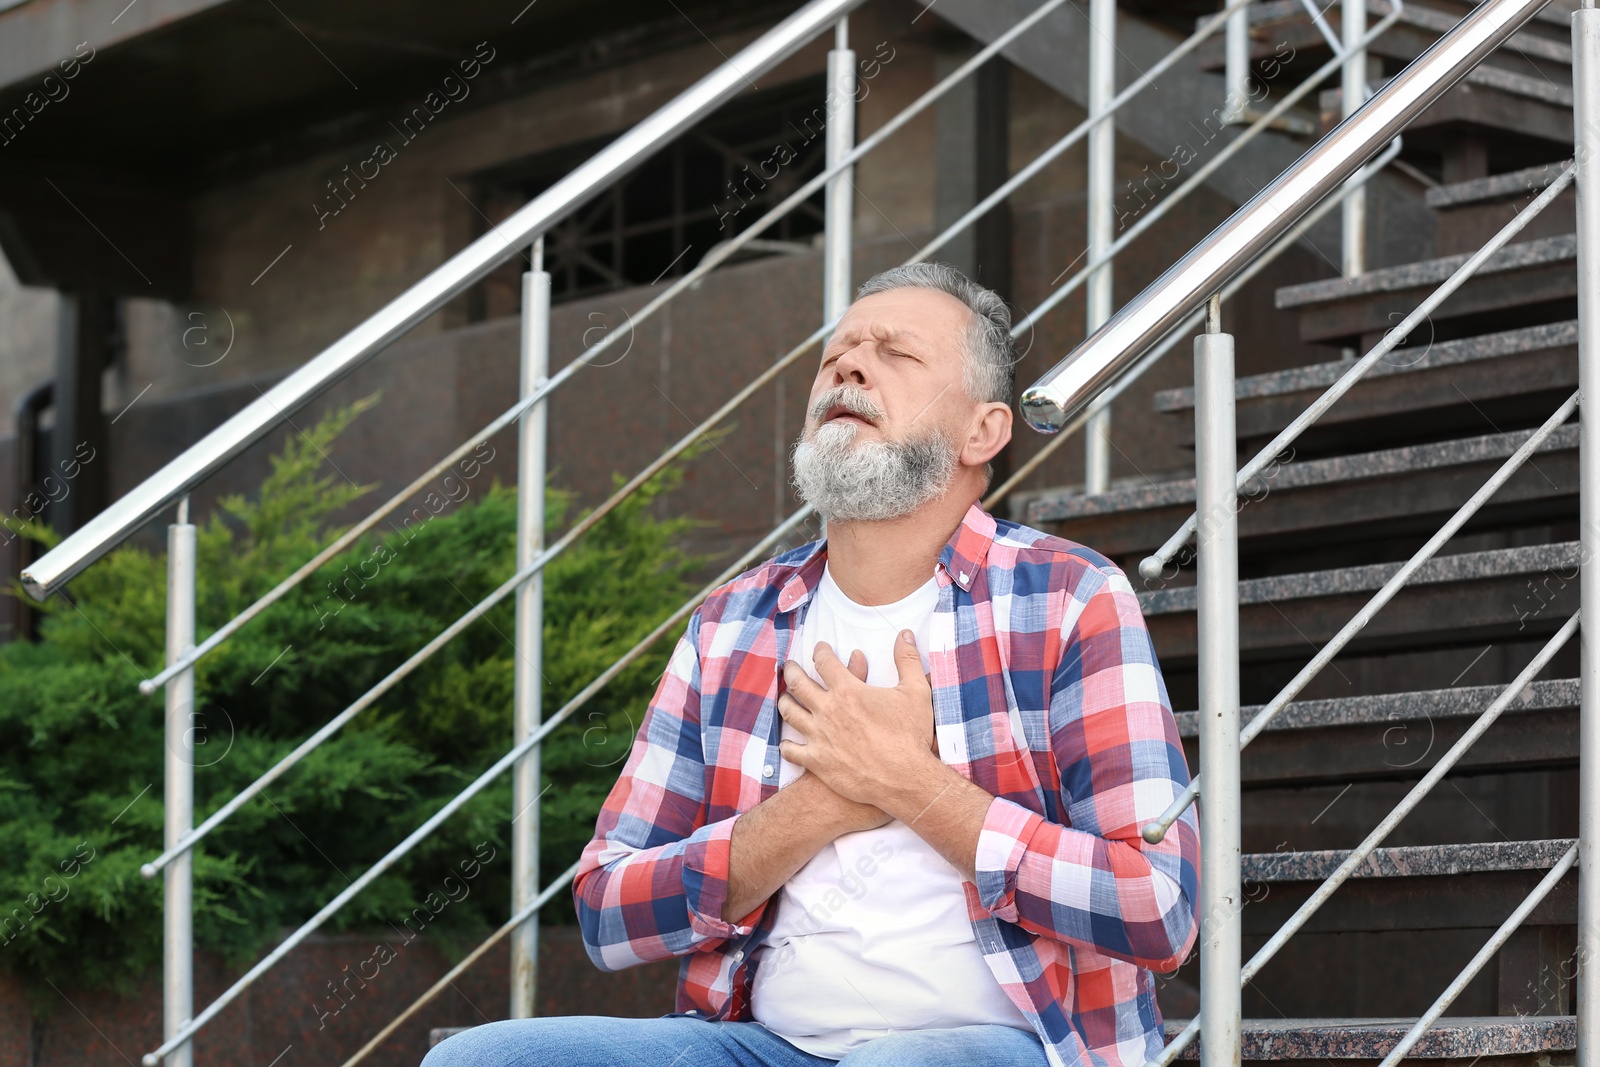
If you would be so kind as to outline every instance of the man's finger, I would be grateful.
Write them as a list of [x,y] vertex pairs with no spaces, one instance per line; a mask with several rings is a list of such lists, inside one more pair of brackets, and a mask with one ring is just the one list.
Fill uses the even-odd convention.
[[903,630],[895,642],[894,654],[898,673],[898,688],[929,689],[928,679],[923,670],[920,654],[916,646],[914,634],[909,630]]
[[842,685],[847,685],[854,680],[850,671],[827,642],[818,642],[813,651],[814,666],[829,691],[834,691]]
[[791,763],[808,770],[804,754],[807,746],[791,739],[781,739],[779,745],[781,758]]
[[819,706],[818,701],[825,698],[826,690],[813,681],[797,661],[791,660],[784,665],[783,676],[788,690],[807,710],[814,710]]
[[809,737],[812,732],[814,718],[811,712],[789,693],[780,694],[777,703],[777,708],[782,719],[803,735]]
[[849,672],[864,684],[867,680],[868,674],[868,666],[866,658],[863,652],[858,649],[852,652],[848,664]]

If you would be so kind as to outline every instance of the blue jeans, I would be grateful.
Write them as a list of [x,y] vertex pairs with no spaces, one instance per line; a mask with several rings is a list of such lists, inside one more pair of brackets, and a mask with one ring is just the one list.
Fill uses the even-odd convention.
[[1042,1043],[1034,1033],[1003,1025],[970,1025],[951,1029],[901,1032],[871,1041],[838,1060],[808,1054],[756,1022],[713,1022],[678,1012],[655,1018],[619,1018],[600,1016],[549,1017],[488,1023],[452,1036],[429,1052],[422,1067],[718,1067],[887,1067],[1049,1067]]

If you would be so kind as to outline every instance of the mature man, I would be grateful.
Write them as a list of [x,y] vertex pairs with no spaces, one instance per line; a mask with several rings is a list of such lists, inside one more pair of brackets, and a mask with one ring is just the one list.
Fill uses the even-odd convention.
[[866,282],[825,347],[793,464],[796,488],[827,520],[826,538],[785,553],[715,591],[689,621],[580,862],[573,888],[587,951],[603,971],[681,956],[676,1012],[655,1019],[551,1018],[481,1025],[438,1046],[425,1067],[490,1064],[798,1067],[945,1064],[1005,1067],[1138,1067],[1163,1046],[1152,971],[1176,967],[1197,938],[1198,832],[1191,812],[1156,846],[1138,835],[1187,786],[1188,772],[1158,664],[1132,588],[1119,568],[1092,550],[986,514],[977,503],[989,481],[989,462],[1010,439],[1013,349],[1005,303],[948,266],[923,264],[889,270]]

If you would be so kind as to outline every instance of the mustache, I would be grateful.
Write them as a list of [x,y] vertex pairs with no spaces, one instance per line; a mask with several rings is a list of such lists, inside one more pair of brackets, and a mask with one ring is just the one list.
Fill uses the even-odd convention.
[[855,385],[842,385],[833,388],[820,395],[811,405],[808,414],[813,421],[820,421],[836,406],[841,407],[852,414],[875,421],[881,421],[886,418],[886,413],[866,391]]

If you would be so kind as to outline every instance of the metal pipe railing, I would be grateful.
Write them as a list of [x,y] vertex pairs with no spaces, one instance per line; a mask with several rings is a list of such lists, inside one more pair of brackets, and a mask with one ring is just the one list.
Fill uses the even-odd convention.
[[[712,415],[703,421],[568,531],[554,544],[453,623],[339,714],[325,724],[271,768],[216,811],[180,843],[141,867],[142,876],[151,878],[176,856],[191,848],[273,781],[292,767],[395,685],[480,615],[542,570],[547,564],[636,490],[761,388],[767,384],[831,331],[831,322],[819,328],[744,387]],[[1122,106],[1175,60],[1169,55],[1166,60],[1153,66],[1145,75],[1116,98],[1111,109]],[[539,402],[575,368],[570,364],[511,410],[524,410]],[[976,67],[984,54],[980,52],[947,77],[937,89],[947,89]],[[1225,11],[1211,19],[1176,51],[1193,48],[1203,39],[1202,34],[1221,24]],[[845,157],[840,166],[881,141],[887,124]],[[936,240],[946,240],[978,216],[969,212],[945,230]],[[187,662],[191,662],[221,643],[214,634],[212,639],[202,644]],[[1012,31],[1035,21],[1053,6],[1048,3]],[[143,684],[157,685],[176,668],[176,664]],[[802,189],[776,208],[770,215],[798,202]],[[1093,115],[1078,126],[1074,136],[1087,131],[1095,120]],[[728,243],[731,247],[762,224],[758,222]],[[288,591],[289,579],[267,595],[277,597]],[[314,569],[309,562],[295,573],[302,578]],[[651,303],[657,308],[674,290],[670,289]],[[607,342],[602,342],[583,355],[588,359]],[[509,410],[495,423],[509,423],[511,414]],[[996,49],[1007,39],[1003,34],[989,48]],[[258,615],[261,601],[247,612]],[[678,284],[689,284],[693,271]],[[316,558],[331,558],[327,549]],[[710,269],[704,261],[696,270]],[[389,503],[396,504],[404,498],[398,496]],[[826,175],[820,175],[812,181],[820,181]],[[1237,5],[1248,0],[1232,0]],[[1056,5],[1066,0],[1051,0]]]
[[1539,10],[1548,0],[1484,0],[1438,41],[1374,94],[1355,115],[1344,121],[1133,300],[1023,394],[1021,406],[1024,419],[1041,432],[1057,431],[1193,308],[1281,235],[1291,224],[1360,169],[1365,162]]
[[1600,64],[1600,12],[1589,0],[1571,16],[1574,101],[1574,134],[1577,195],[1576,211],[1579,393],[1584,397],[1579,449],[1580,607],[1586,626],[1580,654],[1580,719],[1578,753],[1579,867],[1575,980],[1580,991],[1575,1004],[1578,1067],[1600,1067],[1600,994],[1600,847],[1600,635],[1589,635],[1589,621],[1600,627],[1600,571],[1595,560],[1600,547],[1600,416],[1587,400],[1600,395],[1600,259]]
[[[1529,663],[1424,776],[1312,894],[1241,970],[1239,978],[1241,986],[1248,985],[1266,964],[1356,870],[1520,695],[1578,630],[1579,614],[1574,614],[1546,643]],[[1202,1022],[1197,1016],[1166,1045],[1162,1053],[1145,1067],[1168,1067],[1200,1033]]]
[[[515,606],[513,684],[513,740],[518,743],[537,730],[542,716],[543,676],[543,573],[517,588]],[[544,545],[548,404],[543,402],[533,407],[518,428],[516,567],[527,568],[542,552]],[[535,749],[516,764],[512,772],[511,869],[511,911],[519,911],[537,896],[540,827],[541,753]],[[552,275],[543,268],[544,238],[535,242],[531,269],[521,275],[522,309],[520,348],[519,392],[523,397],[536,392],[548,375]],[[539,923],[533,918],[513,933],[510,951],[510,1018],[529,1018],[535,1013]]]
[[[1334,59],[1326,62],[1294,88],[1208,160],[1177,188],[1148,211],[1113,242],[1102,259],[1094,258],[1035,308],[1022,325],[1030,325],[1078,288],[1102,262],[1108,262],[1191,194],[1201,188],[1204,182],[1254,139],[1272,127],[1275,122],[1322,82],[1340,69],[1339,61]],[[1396,0],[1392,13],[1373,26],[1362,42],[1369,43],[1383,34],[1400,16],[1405,9],[1401,0]],[[1372,175],[1363,170],[1345,184],[1360,189]]]
[[[1559,177],[1459,267],[1361,359],[1354,362],[1348,370],[1314,402],[1298,415],[1248,462],[1239,472],[1238,483],[1241,488],[1269,465],[1376,364],[1391,352],[1439,306],[1477,273],[1486,262],[1554,201],[1576,177],[1575,164],[1570,164]],[[1144,578],[1156,578],[1193,533],[1197,517],[1192,514],[1157,551],[1140,562],[1139,571]]]
[[1498,952],[1576,863],[1580,847],[1574,843],[1459,973],[1456,977],[1385,1057],[1377,1067],[1395,1067],[1416,1045],[1430,1026],[1437,1021],[1467,986]]
[[[1164,357],[1174,347],[1200,325],[1203,313],[1196,311],[1170,331],[1166,338],[1147,353],[1088,407],[1048,440],[1037,452],[984,500],[983,506],[990,511],[1086,424],[1097,406],[1110,403]],[[1228,300],[1285,252],[1296,245],[1305,234],[1350,195],[1353,184],[1348,184],[1298,222],[1275,245],[1232,280],[1221,291],[1222,300]],[[1391,146],[1351,181],[1368,181],[1394,160],[1401,147],[1398,137]],[[1025,320],[1012,330],[1015,337],[1030,326]]]
[[[464,457],[472,449],[512,423],[632,331],[748,244],[799,204],[881,144],[1018,37],[1069,0],[1050,0],[974,55],[839,159],[729,240],[720,243],[693,268],[629,317],[630,331],[610,331],[555,374],[532,396],[524,397],[460,445],[278,585],[199,644],[191,654],[140,685],[141,693],[151,693],[171,674],[208,654],[254,617],[359,538],[367,530]],[[785,367],[831,329],[832,321],[785,356]],[[940,237],[947,239],[976,219],[971,213],[949,226]],[[1159,63],[1151,74],[1167,68]],[[1250,0],[1231,0],[1239,6]],[[1090,119],[1079,127],[1087,130]]]
[[[1269,723],[1320,673],[1406,584],[1461,528],[1513,476],[1553,432],[1578,411],[1580,393],[1574,392],[1553,414],[1510,455],[1487,481],[1413,554],[1267,705],[1263,706],[1238,736],[1238,748],[1247,747]],[[1157,844],[1185,809],[1200,795],[1202,772],[1193,776],[1188,787],[1158,818],[1141,829],[1144,840]]]
[[535,916],[554,895],[572,881],[579,866],[575,861],[566,871],[541,891],[537,897],[516,913],[476,948],[452,967],[345,1062],[340,1067],[353,1067],[364,1060],[422,1008],[447,988],[512,931]]
[[173,1049],[187,1042],[192,1036],[267,971],[370,884],[527,753],[533,750],[557,727],[591,699],[647,649],[678,626],[710,592],[739,573],[754,558],[763,553],[814,513],[808,505],[796,511],[731,566],[661,623],[522,742],[521,741],[363,873],[305,923],[288,936],[178,1032],[142,1058],[143,1067],[156,1067]]
[[610,184],[691,127],[694,123],[837,22],[863,0],[813,0],[761,36],[429,274],[70,535],[21,573],[23,584],[33,597],[41,600],[272,429],[292,413],[444,305]]

